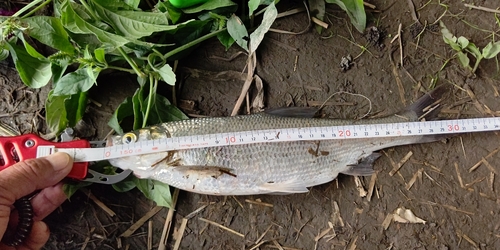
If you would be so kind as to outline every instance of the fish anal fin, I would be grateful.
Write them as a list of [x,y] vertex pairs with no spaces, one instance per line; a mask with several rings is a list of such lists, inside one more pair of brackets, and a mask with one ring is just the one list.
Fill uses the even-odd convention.
[[291,181],[279,182],[268,182],[260,186],[261,189],[267,191],[272,194],[283,194],[300,193],[304,193],[309,192],[309,191],[305,185],[301,182],[303,181],[293,180],[289,180]]
[[316,117],[319,110],[318,108],[310,107],[282,107],[284,108],[280,108],[268,109],[264,111],[267,114],[283,117],[305,118],[312,118]]
[[373,152],[373,153],[360,160],[358,164],[347,165],[350,167],[348,170],[341,172],[343,174],[357,176],[369,176],[373,174],[374,172],[373,167],[373,163],[382,155],[379,153]]

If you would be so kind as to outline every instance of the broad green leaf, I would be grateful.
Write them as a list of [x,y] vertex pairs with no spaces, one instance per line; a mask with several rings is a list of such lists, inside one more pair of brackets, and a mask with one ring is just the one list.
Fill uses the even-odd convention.
[[166,1],[168,2],[158,2],[157,7],[161,12],[166,13],[168,14],[168,18],[171,20],[173,24],[177,23],[179,19],[180,19],[182,15],[182,11],[173,6],[170,2]]
[[9,50],[2,48],[0,48],[0,61],[2,61],[8,58],[9,54]]
[[457,40],[457,44],[463,49],[465,49],[469,44],[469,40],[466,38],[462,36],[460,36]]
[[53,79],[53,84],[57,85],[57,84],[65,72],[67,68],[67,64],[61,65],[60,65],[56,63],[52,63],[51,68],[51,69],[53,76],[52,81]]
[[465,48],[463,49],[465,49],[470,53],[476,58],[481,58],[482,60],[482,54],[478,48],[474,43],[470,42],[469,42],[467,47]]
[[136,187],[136,179],[138,178],[131,174],[128,177],[121,181],[117,183],[112,185],[113,189],[117,191],[118,192],[126,192],[131,190]]
[[170,208],[172,207],[172,199],[169,186],[166,184],[155,180],[145,179],[136,179],[136,184],[138,189],[148,198],[156,202],[158,206],[164,206]]
[[332,3],[336,4],[347,13],[349,17],[351,22],[358,31],[362,33],[364,32],[366,25],[366,14],[364,9],[363,0],[326,0],[327,3]]
[[64,183],[62,188],[64,193],[69,200],[73,194],[81,188],[86,187],[92,184],[92,182],[73,182],[71,183]]
[[105,50],[103,48],[99,48],[95,50],[94,51],[95,59],[99,62],[105,64],[107,64],[105,57]]
[[48,59],[42,58],[36,58],[27,53],[26,49],[22,47],[13,44],[5,43],[9,47],[9,51],[13,59],[16,68],[23,83],[32,88],[39,88],[45,86],[50,80],[52,76],[51,64]]
[[67,53],[71,55],[74,54],[75,49],[69,40],[69,37],[61,22],[61,20],[53,17],[45,16],[35,16],[31,17],[25,18],[22,20],[30,25],[26,33],[30,36],[42,43],[46,45],[56,49]]
[[141,1],[139,0],[123,0],[124,3],[130,6],[135,9],[137,9],[138,8]]
[[467,54],[460,51],[458,52],[457,53],[457,57],[459,61],[464,68],[468,68],[471,69],[470,64],[469,66],[470,60],[467,55]]
[[225,47],[226,51],[233,45],[235,41],[227,31],[226,31],[217,35],[218,40],[219,40],[224,47]]
[[257,9],[260,5],[262,1],[260,0],[249,0],[248,2],[249,12],[249,16],[252,16],[254,11],[257,10]]
[[25,48],[27,53],[31,56],[35,58],[37,58],[41,60],[45,60],[47,58],[41,54],[26,41],[23,34],[19,34],[18,37],[22,42]]
[[66,118],[68,122],[67,126],[69,127],[73,127],[83,118],[87,105],[87,92],[81,92],[76,94],[68,96],[64,101],[64,103],[66,111]]
[[276,8],[274,2],[269,5],[264,13],[263,19],[261,24],[259,26],[255,31],[251,33],[250,38],[250,44],[249,46],[250,54],[254,53],[262,41],[264,37],[264,36],[268,31],[275,20],[276,18],[278,13]]
[[113,129],[119,134],[123,134],[124,133],[122,127],[120,126],[120,122],[125,118],[133,115],[134,113],[132,99],[132,97],[128,97],[120,104],[113,114],[113,115],[108,123],[108,127],[109,126]]
[[51,90],[48,95],[45,105],[46,115],[45,114],[47,126],[50,131],[54,133],[59,133],[67,127],[68,121],[66,117],[66,113],[65,100],[68,96],[57,96],[53,95],[53,90]]
[[134,39],[129,39],[125,37],[111,33],[96,26],[88,22],[78,14],[74,10],[71,3],[67,2],[67,3],[63,5],[61,21],[65,28],[74,33],[81,34],[91,34],[95,35],[100,42],[110,44],[115,47],[120,47],[126,44],[131,42],[139,44],[148,45],[147,43],[138,41]]
[[105,8],[94,1],[91,1],[93,8],[100,17],[101,18],[113,27],[116,33],[130,39],[138,39],[143,37],[147,37],[156,32],[171,30],[176,29],[178,25],[168,25],[167,15],[164,13],[157,13],[138,11],[118,11],[114,12]]
[[148,117],[148,124],[158,124],[166,122],[173,121],[189,119],[185,114],[176,107],[169,102],[168,99],[161,95],[155,94],[155,99],[153,104],[151,108],[151,111]]
[[89,76],[89,71],[87,67],[83,67],[78,69],[75,71],[65,75],[59,80],[55,86],[54,91],[54,95],[71,95],[88,91],[92,87],[95,82],[99,72],[93,72],[93,74]]
[[239,46],[247,51],[248,51],[248,40],[249,38],[247,30],[240,18],[233,14],[229,19],[227,23],[227,28],[228,32],[235,41]]
[[202,11],[213,10],[220,8],[238,5],[230,0],[211,0],[199,5],[194,7],[188,8],[184,8],[181,10],[185,13],[190,14],[197,13]]
[[134,10],[138,9],[138,6],[140,2],[140,0],[92,0],[98,3],[102,6],[110,10]]
[[158,72],[162,79],[164,81],[168,84],[172,86],[175,86],[176,80],[176,76],[172,69],[170,65],[166,64],[159,69],[155,68],[153,69],[157,72]]
[[485,59],[490,59],[496,57],[500,52],[500,42],[498,41],[494,43],[492,42],[488,43],[483,49],[482,52],[483,50],[482,54]]

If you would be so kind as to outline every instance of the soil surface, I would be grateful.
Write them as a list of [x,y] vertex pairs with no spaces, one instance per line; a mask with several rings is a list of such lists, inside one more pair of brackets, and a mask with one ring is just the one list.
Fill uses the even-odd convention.
[[[377,175],[360,178],[363,189],[357,187],[354,177],[342,175],[333,182],[311,188],[309,193],[280,196],[267,195],[228,197],[207,196],[181,191],[178,198],[168,248],[173,249],[183,218],[199,208],[203,208],[188,220],[179,249],[500,249],[499,157],[500,141],[497,132],[456,135],[445,141],[385,149],[374,167]],[[413,0],[419,23],[412,18],[408,1],[391,1],[373,0],[376,10],[368,9],[369,28],[363,35],[353,29],[344,12],[333,6],[328,6],[326,22],[330,26],[320,34],[312,28],[304,34],[292,35],[269,32],[258,51],[256,74],[264,80],[265,108],[318,106],[334,93],[342,91],[366,96],[372,103],[371,117],[395,113],[410,104],[434,85],[447,85],[449,89],[440,116],[446,119],[499,116],[500,105],[498,93],[498,65],[495,59],[483,61],[474,76],[458,63],[451,48],[443,41],[437,21],[442,20],[453,34],[467,38],[481,48],[498,35],[499,25],[493,13],[469,9],[460,1]],[[53,234],[45,249],[146,249],[148,245],[148,223],[152,229],[152,247],[158,246],[168,209],[161,210],[128,237],[119,236],[156,206],[136,190],[119,194],[109,186],[95,185],[78,193],[46,219]],[[231,61],[225,60],[241,50],[235,46],[226,52],[216,39],[207,41],[179,64],[179,87],[177,99],[187,113],[193,116],[229,116],[241,91],[247,57],[243,55]],[[36,131],[43,132],[43,103],[48,90],[34,90],[23,87],[12,65],[0,64],[2,99],[0,106],[0,120],[26,133]],[[111,73],[101,77],[98,87],[92,90],[91,96],[94,102],[90,105],[81,130],[91,139],[103,139],[110,130],[106,124],[117,105],[137,88],[133,76]],[[327,116],[337,118],[361,118],[369,109],[369,103],[362,97],[337,93],[324,110]],[[273,28],[298,32],[307,27],[307,16],[305,12],[276,20]],[[426,223],[387,223],[398,208],[409,209]],[[280,11],[301,7],[299,0],[278,5]],[[474,4],[494,9],[499,7],[494,1],[474,0]],[[113,217],[104,212],[89,192],[117,214]],[[410,152],[411,156],[396,173],[390,171]],[[400,23],[403,53],[401,58],[399,40],[390,41],[397,35]],[[205,220],[215,222],[235,232],[210,224]],[[251,87],[251,97],[255,96],[255,87]],[[363,190],[370,192],[362,197]],[[476,169],[470,169],[482,161]]]

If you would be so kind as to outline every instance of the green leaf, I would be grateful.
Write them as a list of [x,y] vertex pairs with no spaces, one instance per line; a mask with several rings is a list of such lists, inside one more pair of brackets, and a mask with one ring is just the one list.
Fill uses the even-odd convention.
[[113,189],[117,191],[118,192],[126,192],[131,190],[136,187],[136,180],[138,178],[131,174],[128,177],[121,181],[117,183],[112,185]]
[[71,183],[64,183],[62,188],[64,193],[68,199],[81,188],[86,187],[92,184],[92,182],[73,182]]
[[457,51],[461,51],[463,49],[457,42],[457,37],[452,34],[447,28],[441,20],[440,23],[441,31],[443,38],[444,42],[450,45],[452,48],[453,49]]
[[461,64],[464,68],[472,69],[469,64],[470,63],[470,59],[468,58],[467,54],[460,51],[457,53],[457,57]]
[[211,0],[199,5],[194,7],[181,9],[183,12],[189,14],[197,13],[202,11],[213,10],[220,8],[233,6],[238,5],[230,0]]
[[476,58],[481,58],[482,60],[482,54],[478,48],[474,43],[470,42],[469,42],[466,48],[463,49],[465,49],[470,53]]
[[144,96],[143,91],[144,93],[144,89],[142,86],[141,88],[137,89],[132,98],[132,104],[134,117],[133,130],[136,130],[142,127],[143,119],[143,112],[142,112],[144,105]]
[[66,112],[65,101],[68,96],[57,96],[53,95],[53,90],[51,90],[48,95],[45,105],[46,115],[45,114],[47,126],[50,131],[54,133],[58,133],[67,128],[68,121],[66,117]]
[[108,123],[108,127],[109,126],[117,132],[117,133],[122,134],[124,133],[122,127],[120,126],[120,122],[125,118],[133,115],[134,113],[132,99],[132,97],[128,97],[120,104],[113,114],[113,115]]
[[105,57],[105,50],[103,48],[99,48],[94,50],[95,59],[99,62],[105,64],[107,64]]
[[70,95],[64,100],[64,104],[66,112],[66,118],[68,122],[67,125],[69,127],[73,127],[82,119],[86,109],[87,105],[87,92],[81,92],[74,95]]
[[179,19],[180,19],[182,15],[182,11],[179,9],[175,7],[169,2],[168,1],[166,2],[158,2],[157,7],[161,12],[165,13],[166,12],[168,14],[168,18],[171,20],[173,24],[177,23]]
[[259,26],[250,36],[250,44],[249,46],[250,54],[254,53],[262,41],[264,37],[264,36],[268,31],[276,18],[278,13],[276,8],[274,2],[269,5],[264,13],[263,19],[261,24]]
[[465,49],[469,44],[469,40],[466,38],[462,36],[460,36],[457,40],[457,44],[463,49]]
[[64,75],[57,83],[54,89],[54,95],[71,95],[79,93],[88,91],[94,84],[98,75],[98,72],[93,72],[93,74],[89,75],[89,67],[82,67],[71,73]]
[[500,41],[498,41],[494,43],[492,42],[488,43],[483,49],[482,52],[483,50],[482,54],[485,59],[490,59],[496,57],[500,52]]
[[155,94],[154,102],[152,105],[150,113],[148,117],[148,124],[158,124],[171,121],[175,121],[189,119],[183,112],[169,102],[168,99],[161,95]]
[[9,54],[9,50],[2,48],[0,48],[0,61],[2,61],[8,58]]
[[168,25],[167,15],[164,13],[156,13],[140,11],[112,11],[107,9],[100,5],[95,1],[90,1],[93,8],[99,16],[101,18],[113,27],[116,33],[129,39],[138,39],[143,37],[147,37],[156,32],[171,30],[177,29],[178,25]]
[[166,64],[159,69],[155,68],[153,69],[157,72],[158,72],[161,77],[161,79],[171,86],[175,86],[176,80],[176,76],[172,69],[170,65]]
[[30,36],[42,43],[49,46],[72,55],[74,54],[75,50],[73,46],[69,40],[69,37],[61,22],[61,20],[54,17],[44,16],[36,16],[32,17],[25,18],[22,20],[30,25],[27,31],[24,31]]
[[217,35],[218,40],[219,40],[224,47],[225,47],[226,51],[233,45],[235,41],[227,31],[226,31]]
[[81,15],[83,13],[77,13],[70,2],[66,1],[62,8],[62,14],[61,19],[63,24],[65,28],[74,33],[79,34],[91,34],[95,35],[100,42],[109,44],[115,47],[120,47],[132,42],[138,44],[149,45],[149,44],[132,39],[129,39],[125,37],[111,33],[86,21]]
[[249,12],[249,16],[252,16],[254,11],[257,10],[257,9],[260,5],[262,1],[263,0],[249,0],[248,2]]
[[326,0],[327,3],[332,3],[336,4],[347,13],[349,17],[351,22],[358,31],[362,33],[364,32],[366,25],[366,14],[364,9],[363,0]]
[[248,40],[249,38],[247,30],[240,18],[233,14],[229,19],[227,23],[227,28],[228,32],[240,47],[248,51]]
[[141,1],[139,0],[123,0],[124,3],[130,6],[135,9],[137,9],[138,8]]
[[45,86],[50,80],[52,76],[51,64],[48,59],[42,58],[36,58],[27,53],[26,49],[22,47],[13,44],[5,43],[9,47],[9,51],[13,59],[16,68],[23,83],[32,88],[39,88]]
[[172,207],[172,199],[169,186],[166,184],[155,180],[145,179],[136,179],[136,183],[137,187],[147,198],[152,200],[156,202],[158,206],[164,206],[170,208]]

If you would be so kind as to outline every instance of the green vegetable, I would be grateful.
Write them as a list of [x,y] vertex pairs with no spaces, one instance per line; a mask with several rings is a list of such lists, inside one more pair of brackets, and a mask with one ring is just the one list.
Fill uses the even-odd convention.
[[169,0],[169,1],[174,7],[179,8],[185,8],[189,7],[209,1],[210,0]]

